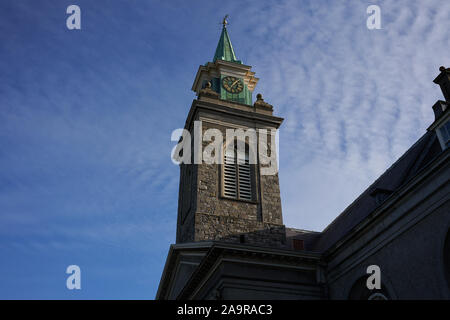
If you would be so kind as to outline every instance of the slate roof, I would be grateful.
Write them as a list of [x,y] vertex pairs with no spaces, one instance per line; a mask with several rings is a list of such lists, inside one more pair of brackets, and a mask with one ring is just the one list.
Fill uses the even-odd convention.
[[324,252],[346,235],[356,226],[361,222],[382,203],[376,197],[376,193],[380,192],[384,193],[385,197],[382,201],[387,199],[390,193],[393,193],[410,180],[423,168],[432,160],[442,152],[438,139],[434,131],[428,131],[369,187],[328,226],[324,230],[320,235],[311,248],[305,248],[314,251]]

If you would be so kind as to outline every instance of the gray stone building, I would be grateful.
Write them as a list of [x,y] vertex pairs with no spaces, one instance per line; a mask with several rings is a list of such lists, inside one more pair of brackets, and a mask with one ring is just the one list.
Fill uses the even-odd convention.
[[[273,107],[259,95],[253,104],[252,93],[258,81],[251,69],[235,57],[225,22],[213,61],[199,67],[192,89],[197,95],[191,106],[185,125],[186,132],[193,136],[197,130],[204,138],[186,140],[193,151],[186,162],[180,165],[180,182],[176,244],[171,245],[156,297],[163,300],[168,299],[450,299],[450,205],[449,201],[450,155],[450,70],[442,67],[434,82],[441,87],[446,101],[439,100],[433,107],[435,120],[421,138],[327,227],[321,233],[285,227],[283,223],[278,174],[263,174],[269,165],[260,160],[261,146],[257,146],[257,164],[248,161],[252,152],[250,137],[246,137],[242,160],[238,160],[238,152],[228,153],[227,144],[213,152],[223,163],[195,163],[195,158],[214,140],[205,138],[211,133],[225,137],[228,129],[256,132],[256,139],[266,139],[271,159],[276,158],[276,147],[272,132],[282,124],[283,119],[273,115]],[[381,285],[373,289],[367,288],[367,268],[373,265],[380,267]]]

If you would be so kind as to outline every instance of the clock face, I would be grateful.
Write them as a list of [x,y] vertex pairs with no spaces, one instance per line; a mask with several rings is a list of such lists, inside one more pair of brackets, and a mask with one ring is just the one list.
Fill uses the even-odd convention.
[[227,76],[222,79],[222,85],[224,89],[228,92],[233,93],[240,93],[243,89],[244,85],[242,80],[238,78],[231,76]]

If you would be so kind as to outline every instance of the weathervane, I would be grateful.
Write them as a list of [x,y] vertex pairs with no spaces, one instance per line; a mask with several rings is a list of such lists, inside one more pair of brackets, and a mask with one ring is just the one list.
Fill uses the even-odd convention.
[[222,23],[225,28],[228,23],[227,19],[229,16],[227,13],[223,19],[223,22]]

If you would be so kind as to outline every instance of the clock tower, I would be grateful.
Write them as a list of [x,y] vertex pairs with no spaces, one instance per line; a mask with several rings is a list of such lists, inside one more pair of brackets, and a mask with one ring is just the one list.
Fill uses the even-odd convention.
[[[438,100],[433,107],[436,119],[421,138],[332,222],[321,232],[287,228],[283,224],[277,166],[276,139],[272,139],[283,120],[273,114],[274,108],[258,95],[253,103],[252,94],[258,81],[250,67],[236,58],[224,20],[224,25],[213,60],[199,67],[192,89],[196,94],[189,111],[181,138],[175,149],[174,159],[180,160],[180,180],[176,244],[171,244],[156,296],[158,300],[258,300],[363,299],[376,300],[412,298],[419,299],[448,299],[449,278],[445,272],[449,267],[450,229],[449,200],[450,152],[447,144],[450,134],[449,118],[450,69],[441,67],[440,74],[434,81],[441,85],[446,101]],[[367,289],[368,266],[377,266],[383,275],[378,288]],[[418,274],[423,281],[417,285]],[[381,189],[383,197],[378,197]]]
[[[177,243],[194,242],[208,240],[277,246],[284,245],[286,236],[282,218],[276,155],[275,134],[284,119],[273,116],[273,107],[262,99],[261,95],[257,94],[257,100],[253,103],[252,94],[258,81],[250,67],[237,59],[227,30],[227,22],[225,18],[221,34],[212,62],[199,66],[192,88],[197,96],[192,103],[184,128],[188,131],[191,137],[193,154],[190,163],[180,163],[180,181],[177,229]],[[229,132],[244,132],[245,154],[240,161],[237,154],[227,152]],[[212,142],[217,143],[217,133],[222,137],[217,163],[208,163],[195,161],[194,153],[201,156]],[[254,149],[256,162],[248,160]],[[264,154],[271,163],[261,161]],[[212,131],[216,134],[212,139],[207,133]],[[251,144],[253,136],[258,143]]]

